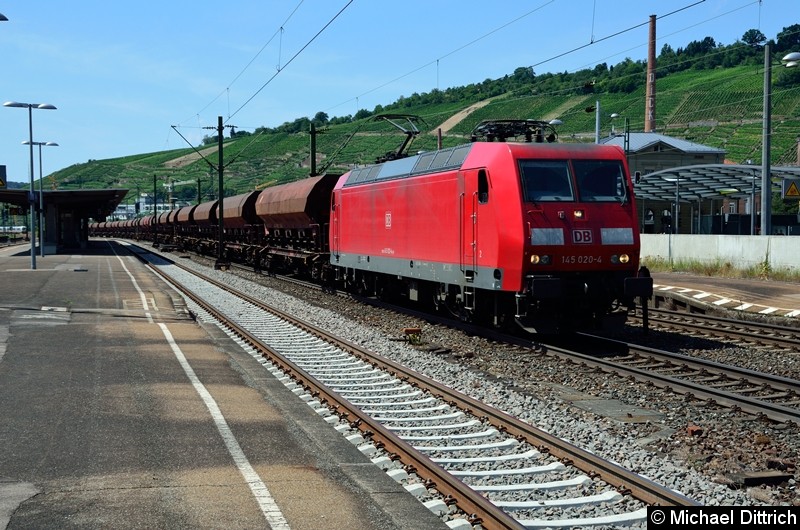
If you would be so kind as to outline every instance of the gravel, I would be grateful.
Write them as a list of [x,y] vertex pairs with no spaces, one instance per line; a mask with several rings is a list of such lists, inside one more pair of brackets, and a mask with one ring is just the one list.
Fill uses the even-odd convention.
[[[800,439],[799,426],[771,423],[712,405],[689,401],[680,395],[572,365],[538,352],[501,345],[451,329],[371,307],[343,297],[337,297],[242,271],[217,271],[205,266],[202,258],[181,259],[181,265],[196,266],[238,288],[331,331],[487,403],[677,491],[707,506],[799,505],[797,458]],[[659,332],[657,347],[675,349],[683,353],[796,377],[799,360],[797,356],[762,348],[732,347],[712,341]],[[641,421],[621,421],[577,407],[575,396],[588,400],[612,399],[644,410]],[[738,475],[766,471],[782,472],[793,477],[778,484],[743,487]],[[423,340],[415,345],[403,341],[403,328],[421,327]]]

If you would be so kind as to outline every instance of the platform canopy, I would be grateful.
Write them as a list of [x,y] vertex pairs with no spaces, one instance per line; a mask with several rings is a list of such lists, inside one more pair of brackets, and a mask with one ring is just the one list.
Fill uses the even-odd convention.
[[[43,190],[43,201],[45,207],[53,205],[61,209],[69,209],[82,212],[88,218],[92,218],[96,220],[103,219],[111,215],[127,194],[128,189],[104,189],[100,190],[90,189],[83,189],[79,190]],[[29,206],[29,189],[5,189],[0,191],[0,203],[6,203],[24,207]],[[38,205],[38,191],[35,191],[36,199]]]
[[[638,199],[665,201],[682,201],[686,202],[707,199],[742,198],[760,194],[762,167],[755,165],[707,164],[671,168],[642,175],[639,184],[634,184],[635,194]],[[781,181],[786,178],[800,178],[800,167],[794,166],[770,167],[773,193],[781,193]]]

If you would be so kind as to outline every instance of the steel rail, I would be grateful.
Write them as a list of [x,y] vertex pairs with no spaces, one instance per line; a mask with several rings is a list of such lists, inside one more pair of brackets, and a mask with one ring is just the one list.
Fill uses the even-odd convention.
[[[498,507],[478,492],[474,490],[409,445],[377,421],[362,413],[358,407],[317,381],[304,370],[264,343],[178,282],[156,267],[148,264],[156,273],[166,279],[186,296],[191,299],[239,337],[278,365],[285,372],[301,383],[313,396],[334,409],[338,415],[360,431],[368,438],[376,441],[377,446],[398,457],[406,464],[407,469],[424,479],[429,487],[435,487],[445,498],[447,503],[454,504],[468,515],[472,524],[481,523],[487,528],[518,530],[526,528],[507,512]],[[272,313],[309,333],[325,340],[349,349],[341,339],[336,340],[323,331],[302,320],[269,306],[258,300],[178,264],[174,264],[203,279]]]
[[[649,314],[650,325],[657,324],[665,327],[701,333],[705,336],[712,335],[717,337],[734,338],[761,345],[771,345],[789,349],[797,349],[800,345],[797,335],[800,329],[784,326],[771,325],[739,319],[729,319],[702,314],[658,309],[650,309]],[[642,321],[642,315],[630,315],[631,320]],[[691,322],[692,318],[697,322]]]
[[[705,400],[761,417],[765,417],[778,422],[800,424],[800,409],[795,409],[722,390],[651,371],[629,366],[614,360],[607,360],[551,345],[545,345],[546,353],[558,355],[578,360],[585,365],[610,373],[630,376],[639,381],[650,383],[660,388],[692,397],[699,400]],[[769,375],[704,360],[707,366],[715,366],[721,371],[735,369],[743,373],[749,372],[763,376]],[[634,349],[648,350],[644,347],[601,338],[611,343],[622,344]],[[797,384],[796,381],[778,376],[772,376],[776,382]],[[669,352],[658,352],[665,357],[685,358],[680,354],[673,354]],[[686,359],[699,364],[698,359],[687,357]],[[598,338],[587,334],[586,337]]]
[[[288,314],[192,270],[186,270],[290,322],[311,334],[332,343],[367,362],[388,371],[396,377],[426,390],[435,396],[487,421],[500,430],[547,453],[579,469],[591,477],[601,479],[624,494],[628,494],[649,505],[670,506],[695,506],[700,504],[683,495],[556,437],[523,421],[423,375],[338,337],[333,337],[323,330],[303,320]],[[337,408],[353,419],[352,424],[369,437],[379,436],[382,444],[391,452],[395,452],[422,466],[425,473],[416,472],[421,476],[434,482],[439,491],[456,500],[458,507],[468,514],[485,513],[496,519],[498,524],[511,524],[510,528],[520,528],[519,524],[505,512],[445,471],[426,456],[413,449],[377,422],[363,415],[360,410],[332,391],[317,383],[302,369],[253,337],[235,323],[230,323],[235,332],[254,346],[269,352],[284,367],[307,387],[331,403],[337,403]],[[227,320],[220,312],[213,310],[215,317]],[[204,308],[207,304],[194,300]]]
[[787,377],[758,371],[733,365],[728,365],[715,361],[698,357],[694,357],[676,352],[669,352],[633,343],[629,343],[585,333],[580,333],[580,335],[610,343],[616,347],[624,348],[630,352],[644,355],[656,359],[664,360],[670,362],[676,362],[691,368],[713,370],[721,374],[747,380],[756,385],[767,385],[800,393],[800,381]]

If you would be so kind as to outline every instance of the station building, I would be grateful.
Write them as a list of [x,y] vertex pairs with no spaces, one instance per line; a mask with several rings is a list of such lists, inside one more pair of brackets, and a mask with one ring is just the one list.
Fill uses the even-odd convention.
[[[70,249],[85,249],[88,242],[88,225],[90,219],[104,219],[112,214],[128,192],[126,189],[106,189],[92,190],[59,190],[43,191],[41,197],[44,234],[43,248],[47,255]],[[29,219],[29,209],[31,202],[30,191],[26,189],[0,189],[0,203],[5,203],[26,210],[26,219]],[[33,202],[36,206],[37,215],[40,202],[39,192],[34,192]],[[39,239],[38,228],[35,239]]]
[[[642,233],[720,234],[741,235],[756,235],[760,226],[760,207],[762,168],[760,164],[732,164],[725,161],[726,150],[719,149],[653,132],[630,132],[601,139],[599,143],[619,146],[626,151],[631,174],[635,175],[635,192]],[[800,212],[796,215],[772,215],[773,234],[800,235]],[[773,194],[780,193],[782,179],[800,179],[800,166],[770,166]]]

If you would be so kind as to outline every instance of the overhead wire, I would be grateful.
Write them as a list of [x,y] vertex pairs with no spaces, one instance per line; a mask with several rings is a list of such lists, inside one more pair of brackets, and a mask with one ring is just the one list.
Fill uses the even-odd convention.
[[[230,104],[229,95],[230,89],[249,68],[267,47],[274,40],[277,35],[282,35],[284,28],[299,9],[305,0],[300,0],[291,12],[267,41],[250,60],[228,84],[221,92],[199,111],[195,114],[198,116],[212,105],[224,94],[228,93],[228,115],[230,118]],[[190,118],[182,121],[188,121]]]
[[[740,10],[751,6],[756,3],[761,3],[757,0],[756,0],[723,13],[692,25],[692,27],[726,16],[730,15]],[[533,95],[520,96],[520,99],[524,99],[532,97],[543,97],[555,95],[562,93],[568,93],[581,88],[577,86],[569,87],[550,92],[540,93]],[[693,57],[682,61],[668,65],[656,68],[656,72],[663,71],[663,70],[686,64],[688,62],[695,62],[704,58]],[[686,9],[695,5],[700,2],[686,6],[682,8],[661,16],[659,19]],[[626,75],[615,79],[620,80],[630,77],[637,77],[642,74],[638,72]],[[705,56],[706,59],[720,53],[726,53],[722,49],[721,51],[713,52]],[[685,30],[685,28],[669,35],[673,35]],[[586,68],[586,67],[574,70],[573,73]],[[660,92],[660,94],[671,93],[668,91],[666,92]],[[569,114],[564,116],[565,117],[569,117]],[[748,73],[743,75],[752,75]]]
[[[556,0],[551,0],[495,28],[479,37],[468,42],[435,59],[424,64],[367,91],[362,93],[358,96],[346,100],[328,108],[328,110],[332,110],[352,101],[376,91],[398,81],[434,64],[438,64],[439,61],[452,55],[525,18],[554,2]],[[570,54],[592,45],[612,38],[623,34],[648,24],[649,20],[598,39],[592,38],[589,43],[561,53],[534,64],[531,68]],[[696,6],[705,2],[707,0],[699,0],[661,16],[657,18],[665,18],[688,9]],[[592,34],[594,31],[594,20],[592,26]]]
[[479,37],[460,46],[443,55],[420,66],[406,73],[358,95],[333,106],[328,109],[329,110],[336,108],[364,96],[383,88],[430,66],[437,63],[442,59],[446,58],[470,46],[511,25],[521,20],[542,9],[556,0],[549,0],[543,4],[495,28]]
[[[484,39],[506,27],[536,12],[555,1],[551,0],[538,7],[521,15],[473,40],[468,42],[433,60],[401,76],[397,77],[363,93],[355,99],[371,93],[440,61]],[[234,117],[274,80],[276,76],[325,31],[351,4],[351,0],[298,51],[283,65],[280,64],[280,58],[274,74],[241,105],[231,114],[229,105],[228,120]],[[592,24],[592,35],[589,43],[558,54],[532,65],[537,66],[575,52],[597,43],[608,40],[648,24],[648,22],[644,22],[602,37],[598,39],[594,39],[594,14]],[[284,30],[284,26],[302,4],[302,0],[270,39],[233,80],[226,89],[227,92],[231,86],[247,69],[272,40]],[[656,18],[661,19],[689,9],[705,2],[705,0],[699,0]],[[749,6],[757,2],[752,2],[721,15],[707,20],[711,20]],[[354,99],[351,98],[330,108],[335,108]],[[218,97],[200,111],[207,109]],[[693,25],[692,27],[708,21],[703,21]],[[756,0],[760,5],[762,1]]]
[[[244,73],[275,37],[275,35],[283,35],[284,27],[301,6],[304,0],[300,0],[298,4],[272,36],[219,95],[210,102],[196,114],[199,121],[199,115],[221,97],[222,94],[228,93],[228,115],[225,124],[251,101],[259,93],[287,66],[298,56],[332,24],[354,0],[349,0],[345,6],[341,8],[337,14],[330,20],[298,51],[282,66],[280,64],[280,51],[279,54],[279,61],[276,73],[252,95],[232,114],[230,112],[230,105],[229,92],[230,88]],[[183,135],[179,133],[176,126],[171,127],[190,145],[192,145]],[[255,138],[245,146],[248,147],[254,143]],[[242,152],[235,158],[227,163],[226,166],[233,162]]]
[[349,0],[345,6],[344,6],[304,45],[256,91],[235,111],[230,115],[229,119],[234,116],[246,106],[267,86],[282,72],[285,67],[289,65],[329,27],[348,7],[352,4],[353,0]]
[[[735,13],[743,9],[750,7],[754,4],[760,4],[760,0],[755,0],[725,12],[695,23],[689,26],[684,27],[679,30],[657,37],[661,40],[665,39],[683,32],[687,30]],[[573,70],[572,72],[591,67],[604,62],[611,58],[622,55],[642,47],[647,46],[647,41],[640,44],[620,51],[612,55],[588,63]]]

